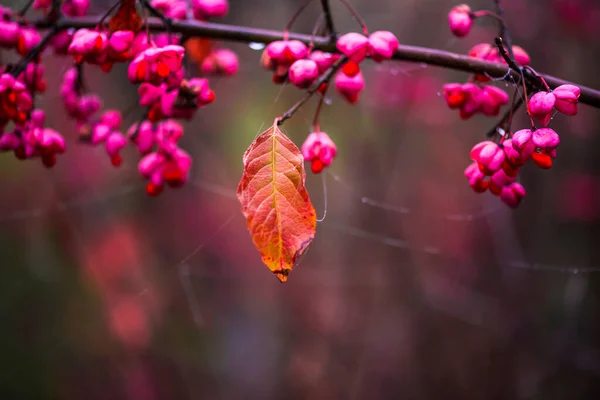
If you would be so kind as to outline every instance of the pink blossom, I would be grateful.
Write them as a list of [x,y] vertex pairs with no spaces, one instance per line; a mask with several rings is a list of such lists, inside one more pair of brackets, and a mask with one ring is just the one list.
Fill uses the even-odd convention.
[[26,90],[26,86],[22,83],[16,80],[8,73],[0,74],[0,103],[2,106],[0,109],[0,120],[11,120],[18,125],[23,125],[27,119],[27,114],[33,107],[33,102],[31,96]]
[[123,135],[119,132],[114,131],[107,137],[105,143],[105,147],[106,151],[110,158],[113,166],[120,166],[122,162],[122,158],[119,152],[126,146],[127,142]]
[[292,83],[296,86],[300,88],[307,88],[315,81],[319,74],[319,71],[317,63],[309,59],[304,59],[295,61],[289,69],[289,78]]
[[167,17],[178,20],[185,20],[187,16],[187,5],[185,1],[177,0],[152,0],[151,5],[161,12]]
[[467,4],[462,4],[452,8],[448,15],[448,19],[451,32],[458,37],[464,37],[470,32],[473,22],[471,15],[471,9]]
[[102,115],[100,118],[100,123],[104,124],[115,130],[118,129],[121,123],[122,119],[121,113],[117,110],[106,110]]
[[482,193],[486,191],[489,187],[489,181],[485,175],[481,171],[477,162],[473,162],[465,169],[464,173],[465,177],[469,180],[469,186],[477,193]]
[[151,122],[144,120],[139,125],[139,129],[137,123],[132,125],[127,131],[127,135],[136,145],[140,154],[144,155],[150,153],[154,147],[155,141],[155,135],[153,127]]
[[[470,83],[463,84],[453,83],[444,85],[444,94],[443,95],[450,109],[459,109],[459,114],[462,119],[468,119],[476,113],[479,112],[482,106],[482,90],[477,85]],[[494,102],[493,98],[488,98],[489,107]],[[490,97],[490,93],[486,96]]]
[[560,142],[560,137],[555,131],[549,128],[542,128],[534,131],[531,138],[532,142],[536,147],[536,150],[532,153],[531,158],[538,167],[545,169],[551,168],[553,164],[553,159],[556,158],[556,149]]
[[155,106],[149,114],[149,120],[156,122],[165,118],[172,118],[191,119],[199,107],[202,107],[213,102],[215,98],[215,93],[210,89],[207,79],[194,78],[187,81],[183,81],[180,88],[171,90],[161,97],[159,105]]
[[68,54],[68,49],[72,41],[74,34],[74,30],[63,30],[54,35],[50,41],[50,44],[56,54],[64,55]]
[[104,55],[108,45],[108,40],[105,34],[97,31],[86,29],[78,29],[75,33],[68,49],[69,54],[73,55],[76,63],[80,63],[86,61],[97,63],[100,58]]
[[555,95],[551,92],[545,92],[541,91],[536,93],[529,99],[528,108],[529,114],[534,118],[539,121],[540,125],[547,126],[551,118],[553,109],[555,105],[556,101]]
[[138,89],[138,94],[140,99],[139,104],[144,107],[148,107],[153,105],[158,102],[163,95],[167,92],[167,85],[163,84],[156,86],[149,83],[142,83]]
[[172,187],[181,187],[188,179],[192,161],[191,157],[183,150],[175,146],[170,146],[165,148],[161,148],[156,152],[148,154],[139,161],[138,168],[140,174],[144,177],[149,180],[146,189],[148,195],[152,196],[156,196],[162,192],[165,182]]
[[320,74],[324,73],[328,69],[339,59],[340,55],[336,54],[326,53],[319,50],[315,50],[310,53],[309,58],[317,64]]
[[340,52],[348,57],[352,61],[359,63],[365,59],[367,55],[369,48],[369,39],[363,35],[355,32],[351,32],[341,36],[337,41],[336,47]]
[[56,155],[65,152],[66,148],[65,141],[61,134],[54,130],[43,126],[45,117],[44,112],[40,110],[33,110],[31,113],[31,119],[25,122],[22,126],[16,127],[14,131],[10,132],[6,132],[0,136],[0,151],[13,151],[15,156],[19,159],[35,158],[40,157],[44,166],[50,168],[56,164]]
[[44,65],[41,63],[32,63],[34,62],[28,64],[24,71],[19,76],[18,80],[24,83],[29,91],[32,91],[41,93],[45,92],[46,88],[46,82],[44,79]]
[[308,50],[305,44],[297,40],[290,40],[286,41],[276,41],[269,44],[265,49],[265,53],[267,54],[269,61],[268,66],[273,70],[279,66],[288,67],[292,65],[297,60],[305,58],[308,54]]
[[391,59],[394,53],[398,49],[399,45],[398,40],[394,34],[388,31],[376,31],[369,36],[368,43],[368,53],[373,60],[379,63],[385,60]]
[[[514,56],[514,58],[517,64],[523,66],[527,66],[530,64],[531,60],[529,55],[528,54],[522,47],[514,45],[512,48]],[[505,63],[506,63],[504,59],[501,60]]]
[[505,160],[505,154],[502,148],[497,144],[491,141],[484,141],[475,145],[470,152],[470,156],[472,160],[477,162],[482,173],[486,175],[492,175],[501,168]]
[[141,52],[130,64],[128,70],[128,77],[132,83],[148,82],[153,83],[160,83],[171,74],[176,72],[182,68],[182,62],[185,51],[183,47],[176,45],[169,45],[161,48],[149,48]]
[[510,207],[515,208],[520,204],[521,200],[525,197],[526,193],[525,188],[521,184],[517,183],[513,183],[502,188],[502,191],[500,195],[501,200]]
[[19,34],[17,42],[17,50],[21,56],[25,56],[40,42],[41,38],[37,30],[35,29],[21,28]]
[[192,0],[192,8],[193,14],[195,19],[201,20],[205,20],[211,18],[218,18],[227,15],[228,11],[228,0]]
[[337,149],[335,144],[325,132],[319,132],[310,133],[303,144],[301,149],[304,160],[311,163],[311,170],[315,173],[322,172],[323,168],[329,166],[332,162],[337,153]]
[[156,141],[161,144],[167,142],[177,143],[183,134],[183,128],[181,124],[176,121],[172,119],[168,119],[161,122],[157,125],[156,134]]
[[12,48],[16,47],[19,39],[21,29],[18,23],[9,21],[1,20],[0,18],[0,46],[6,48]]
[[536,146],[532,141],[533,131],[529,129],[524,129],[518,131],[513,134],[511,142],[513,149],[519,154],[519,158],[523,160],[529,159],[535,150]]
[[499,114],[500,107],[507,104],[509,100],[508,94],[503,90],[497,87],[493,86],[484,86],[482,91],[480,93],[480,110],[484,115],[491,116],[495,116]]
[[352,104],[356,103],[358,101],[358,97],[360,93],[364,87],[364,79],[361,71],[353,76],[349,76],[341,71],[336,74],[335,79],[335,86],[337,90],[340,94],[346,98],[346,100]]
[[52,0],[34,0],[33,5],[33,9],[39,10],[38,9],[45,11],[43,12],[45,12],[49,9],[52,4]]
[[71,17],[80,17],[86,15],[90,5],[90,0],[64,0],[62,7],[62,12],[67,15]]
[[209,54],[203,61],[201,67],[203,72],[207,74],[218,74],[227,76],[231,76],[236,74],[239,68],[239,62],[236,53],[228,49],[217,49]]
[[550,128],[542,128],[534,131],[532,137],[532,142],[538,147],[545,150],[551,150],[556,148],[560,143],[560,138],[558,134],[554,130]]
[[577,114],[577,106],[578,100],[580,96],[581,91],[579,87],[572,85],[567,84],[559,86],[552,92],[556,98],[555,106],[558,111],[569,116],[573,116]]

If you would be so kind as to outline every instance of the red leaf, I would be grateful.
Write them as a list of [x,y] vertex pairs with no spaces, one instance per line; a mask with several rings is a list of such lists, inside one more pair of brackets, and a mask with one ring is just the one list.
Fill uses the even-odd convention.
[[136,33],[142,28],[142,20],[136,9],[136,0],[122,0],[121,4],[117,12],[110,20],[108,24],[110,32],[113,32],[121,30],[130,30]]
[[259,135],[246,151],[243,157],[244,172],[237,190],[237,196],[242,206],[242,211],[247,220],[247,225],[254,243],[261,255],[263,263],[274,273],[281,282],[285,282],[296,262],[314,238],[316,227],[316,213],[305,187],[305,171],[301,152],[293,142],[281,132],[275,120],[274,125]]

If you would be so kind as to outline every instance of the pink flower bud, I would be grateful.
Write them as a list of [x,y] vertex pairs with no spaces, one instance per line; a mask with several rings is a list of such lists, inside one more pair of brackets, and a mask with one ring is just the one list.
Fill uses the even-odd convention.
[[73,55],[77,63],[81,62],[87,59],[88,60],[95,61],[97,57],[105,51],[108,45],[108,40],[105,34],[95,31],[87,29],[78,29],[75,33],[69,46],[68,53]]
[[486,60],[493,62],[499,62],[501,57],[499,55],[495,47],[488,43],[481,43],[476,45],[471,48],[468,54],[471,57]]
[[116,130],[118,129],[121,123],[121,113],[117,110],[106,110],[104,112],[100,118],[100,123],[102,123],[108,125],[111,129]]
[[477,162],[485,175],[491,175],[500,169],[505,159],[505,154],[502,148],[497,144],[491,141],[485,141],[479,143],[474,146],[470,153],[471,159]]
[[462,89],[465,96],[464,102],[460,107],[459,114],[460,118],[465,120],[468,119],[481,110],[483,99],[482,90],[476,85],[471,83],[467,83],[462,85]]
[[152,124],[148,121],[143,121],[139,127],[137,123],[132,125],[127,131],[127,135],[136,145],[140,154],[144,155],[152,151],[155,141],[154,132]]
[[531,60],[529,55],[528,54],[522,47],[518,46],[512,46],[512,48],[515,60],[516,61],[518,65],[524,66],[528,66],[530,64]]
[[209,74],[218,74],[228,76],[234,75],[239,70],[239,62],[236,53],[228,49],[218,49],[209,54],[203,61],[201,67],[204,73]]
[[573,116],[577,114],[577,105],[580,94],[581,91],[579,87],[573,85],[565,84],[566,85],[561,85],[554,89],[553,93],[556,98],[555,106],[558,111],[569,116]]
[[139,104],[143,107],[147,107],[152,105],[159,101],[162,96],[166,93],[166,85],[162,84],[159,86],[155,86],[149,83],[142,83],[138,89],[138,94],[140,99]]
[[44,126],[45,122],[45,114],[44,110],[36,109],[32,111],[31,116],[31,122],[33,126],[37,128],[41,128]]
[[13,22],[0,20],[0,46],[7,48],[12,48],[16,46],[19,39],[21,28],[17,23]]
[[344,35],[340,37],[337,41],[336,47],[340,52],[348,57],[352,61],[359,63],[366,58],[369,44],[369,40],[363,35],[355,32],[351,32]]
[[171,74],[179,71],[182,67],[182,62],[185,51],[183,47],[176,45],[170,45],[160,48],[149,48],[141,52],[130,64],[128,68],[128,75],[129,79],[132,83],[147,82],[155,84],[159,84]]
[[388,31],[376,31],[369,36],[368,43],[368,53],[374,61],[379,63],[380,61],[391,59],[394,53],[398,49],[399,45],[398,40],[394,34]]
[[36,10],[40,9],[44,11],[44,12],[48,10],[52,4],[52,0],[34,0],[33,5],[33,9],[37,9]]
[[167,17],[178,20],[185,20],[187,15],[187,5],[185,1],[173,0],[153,0],[150,4],[160,11]]
[[105,124],[101,123],[97,124],[95,124],[92,131],[91,142],[94,145],[104,142],[111,133],[113,130],[111,127]]
[[157,153],[150,153],[143,157],[138,164],[138,169],[141,175],[147,179],[149,179],[154,173],[160,164],[161,164],[165,161],[165,157]]
[[106,139],[105,145],[107,154],[112,158],[120,152],[126,145],[127,141],[121,133],[117,132],[112,132]]
[[335,86],[338,92],[343,96],[352,104],[356,103],[358,100],[358,96],[364,87],[364,79],[361,71],[353,76],[348,76],[342,72],[338,72],[335,77]]
[[0,151],[13,151],[20,147],[21,143],[21,139],[19,137],[15,132],[11,131],[12,132],[5,132],[0,135]]
[[274,66],[282,66],[289,67],[297,60],[305,58],[308,54],[308,50],[305,44],[296,40],[292,40],[288,41],[276,41],[271,43],[266,47],[265,51]]
[[526,160],[530,158],[536,147],[532,140],[533,132],[529,129],[525,129],[517,131],[513,134],[511,142],[513,149],[519,153],[521,159]]
[[521,184],[517,183],[513,183],[504,187],[500,195],[501,200],[510,207],[515,208],[520,204],[521,200],[525,197],[526,193],[525,189]]
[[20,31],[19,36],[17,43],[17,50],[21,56],[25,56],[40,42],[41,38],[37,30],[33,29],[22,28]]
[[336,54],[327,53],[319,50],[315,50],[310,53],[309,58],[315,62],[316,62],[319,69],[320,74],[324,72],[328,69],[339,59],[340,55]]
[[558,134],[554,130],[550,128],[541,128],[533,132],[532,139],[533,144],[538,147],[544,150],[551,150],[557,147],[560,143],[560,138]]
[[311,60],[307,59],[301,59],[303,60],[298,60],[291,65],[288,72],[290,81],[296,86],[300,88],[307,88],[315,81],[319,74],[319,71],[317,63]]
[[550,92],[538,92],[532,96],[529,100],[528,109],[530,115],[540,122],[543,126],[547,126],[551,118],[553,109],[556,101],[555,95]]
[[86,15],[90,5],[90,0],[64,0],[62,7],[62,12],[67,15],[71,17],[80,17]]
[[63,153],[66,149],[66,144],[64,139],[61,134],[52,129],[46,128],[42,130],[42,136],[40,144],[47,151],[54,153]]
[[461,4],[452,8],[448,15],[448,19],[451,32],[458,37],[463,37],[467,35],[470,31],[473,23],[471,16],[471,10],[469,6],[465,4]]
[[182,137],[183,133],[183,127],[175,120],[170,119],[162,122],[158,124],[156,135],[156,140],[160,143],[167,141],[176,142]]
[[336,155],[337,151],[335,144],[325,132],[314,132],[309,134],[302,146],[301,150],[305,161],[310,161],[313,173],[317,173],[321,172],[323,168],[330,165]]
[[475,192],[479,193],[483,193],[488,189],[489,185],[489,180],[487,180],[485,175],[481,171],[477,162],[473,162],[465,169],[464,173],[465,177],[469,180],[469,185]]
[[192,0],[192,7],[194,18],[200,20],[205,20],[211,18],[217,18],[225,16],[228,12],[228,0]]
[[503,169],[500,169],[493,174],[490,179],[495,185],[502,187],[502,186],[506,186],[514,182],[515,178],[508,175],[507,175]]
[[132,31],[124,30],[119,30],[121,31],[116,31],[111,34],[109,41],[109,47],[111,51],[118,54],[123,53],[128,50],[131,46],[133,42],[134,38],[134,34]]
[[484,86],[481,92],[481,107],[480,109],[483,114],[489,116],[495,116],[499,114],[500,107],[508,103],[509,97],[507,93],[503,90],[497,87],[493,86]]

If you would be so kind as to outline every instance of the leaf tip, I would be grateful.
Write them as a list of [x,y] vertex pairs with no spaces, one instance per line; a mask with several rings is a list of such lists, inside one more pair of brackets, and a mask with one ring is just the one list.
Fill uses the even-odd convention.
[[283,283],[287,282],[288,277],[290,270],[288,269],[281,269],[273,271],[274,275],[278,278],[281,283]]

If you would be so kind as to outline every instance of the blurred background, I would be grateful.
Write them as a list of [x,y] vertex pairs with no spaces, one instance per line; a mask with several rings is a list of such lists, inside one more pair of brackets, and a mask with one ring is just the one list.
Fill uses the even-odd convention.
[[[578,117],[557,116],[550,125],[563,137],[554,168],[546,171],[529,165],[521,170],[521,182],[529,192],[517,211],[510,210],[494,196],[473,194],[463,175],[471,148],[497,120],[478,116],[464,123],[440,96],[444,82],[465,82],[469,75],[425,65],[395,62],[365,65],[366,90],[355,106],[333,93],[321,116],[321,126],[338,145],[338,156],[324,177],[308,174],[307,186],[319,215],[327,214],[310,249],[283,285],[263,266],[250,238],[234,192],[241,175],[241,155],[256,135],[302,96],[298,88],[272,85],[270,74],[259,66],[260,53],[244,44],[225,43],[239,54],[241,69],[235,78],[210,78],[218,99],[187,124],[181,145],[195,158],[191,182],[179,190],[167,190],[157,198],[146,197],[134,147],[126,151],[122,168],[113,168],[103,150],[76,143],[74,124],[66,118],[58,93],[59,78],[71,61],[47,55],[48,90],[40,103],[49,115],[47,124],[69,137],[68,151],[51,171],[34,161],[18,162],[11,154],[0,154],[1,199],[0,204],[0,363],[0,399],[359,399],[382,398],[425,399],[594,399],[600,394],[600,168],[598,161],[600,110],[581,105]],[[514,43],[527,49],[537,70],[599,89],[600,5],[596,0],[503,0]],[[372,30],[393,30],[402,43],[466,53],[475,43],[492,41],[497,29],[493,21],[480,21],[469,37],[457,41],[449,32],[446,13],[458,2],[442,0],[350,0]],[[230,14],[221,22],[281,30],[303,0],[230,0]],[[92,67],[86,69],[87,86],[104,97],[104,107],[130,111],[137,101],[136,88],[128,83],[124,67],[107,75]],[[299,146],[308,134],[316,103],[315,98],[283,126],[285,131]],[[342,5],[331,0],[337,30],[358,31],[359,27]],[[321,9],[316,1],[298,20],[293,30],[309,33]],[[126,127],[139,119],[143,112],[134,108],[126,117]],[[102,14],[111,3],[97,1],[89,14]],[[469,2],[473,9],[492,8],[492,0]],[[512,127],[528,126],[521,109]]]

